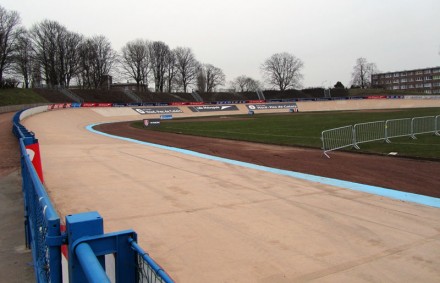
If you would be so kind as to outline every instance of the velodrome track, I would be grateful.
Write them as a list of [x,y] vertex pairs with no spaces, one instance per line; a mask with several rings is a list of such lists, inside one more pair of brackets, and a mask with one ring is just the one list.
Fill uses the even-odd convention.
[[[86,130],[86,126],[95,123],[144,119],[150,116],[137,114],[130,108],[83,108],[46,112],[28,118],[22,122],[28,129],[36,133],[40,143],[46,187],[60,216],[87,211],[97,211],[103,216],[106,233],[131,228],[138,232],[140,245],[178,282],[291,282],[317,280],[321,282],[349,281],[422,282],[438,282],[440,277],[440,209],[386,198],[244,167],[100,135]],[[373,109],[440,106],[440,101],[408,100],[369,100],[365,101],[346,101],[297,103],[301,111]],[[195,115],[183,107],[184,113],[173,116]],[[244,105],[238,105],[241,113],[248,112]]]

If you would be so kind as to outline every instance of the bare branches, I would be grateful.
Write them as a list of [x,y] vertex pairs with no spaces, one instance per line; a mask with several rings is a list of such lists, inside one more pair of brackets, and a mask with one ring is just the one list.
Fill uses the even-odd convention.
[[81,60],[80,61],[80,72],[79,76],[83,86],[87,88],[101,88],[106,83],[106,79],[110,74],[112,68],[116,61],[116,52],[112,49],[111,44],[107,38],[101,35],[102,36],[95,36],[86,40],[81,44],[80,53]]
[[303,66],[303,62],[298,58],[291,54],[285,52],[283,53],[277,53],[273,55],[264,62],[261,66],[261,70],[268,84],[272,86],[277,87],[282,91],[291,88],[296,88],[301,86],[300,82],[302,78],[301,70]]
[[190,48],[179,47],[175,49],[177,75],[176,77],[178,82],[182,87],[184,92],[187,92],[188,85],[195,84],[198,73],[199,64]]
[[356,64],[353,68],[352,77],[352,85],[363,89],[371,86],[371,75],[378,72],[376,65],[376,64],[372,63],[369,63],[366,59],[361,57],[356,60]]
[[137,85],[137,89],[140,90],[140,85],[146,88],[148,87],[148,76],[150,72],[150,52],[149,54],[150,43],[146,40],[139,39],[127,43],[122,49],[122,54],[120,60],[121,65],[127,77],[134,79]]
[[160,41],[156,41],[151,44],[149,49],[151,66],[155,83],[155,88],[156,92],[163,92],[165,83],[165,75],[167,68],[167,59],[171,51],[168,45]]
[[197,87],[200,92],[214,92],[216,87],[225,84],[225,76],[221,68],[216,67],[211,64],[204,64],[199,66],[198,70],[197,81]]
[[258,81],[246,76],[242,75],[234,79],[231,83],[231,87],[236,91],[245,92],[249,91],[253,91],[253,92],[263,88],[262,84]]
[[21,27],[20,22],[21,22],[20,17],[18,13],[14,11],[8,11],[0,6],[0,82],[2,81],[4,72],[9,70],[12,66],[19,38],[24,31]]

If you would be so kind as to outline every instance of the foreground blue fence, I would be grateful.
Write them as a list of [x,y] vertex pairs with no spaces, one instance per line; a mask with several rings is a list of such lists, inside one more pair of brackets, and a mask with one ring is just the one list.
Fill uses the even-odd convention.
[[[68,274],[69,282],[75,283],[80,282],[112,282],[143,282],[164,282],[169,283],[174,282],[159,265],[141,249],[137,243],[137,234],[131,230],[105,234],[103,230],[103,220],[97,212],[89,212],[66,216],[66,232],[61,232],[60,228],[61,222],[42,183],[43,177],[41,168],[39,173],[35,168],[36,162],[40,162],[39,157],[38,141],[33,133],[27,130],[20,122],[20,116],[23,110],[14,115],[12,131],[19,141],[20,147],[23,197],[24,201],[25,233],[26,246],[32,250],[33,262],[36,282],[63,282],[63,272],[61,246],[65,244],[68,248]],[[107,276],[105,255],[114,257],[114,275],[111,279]]]

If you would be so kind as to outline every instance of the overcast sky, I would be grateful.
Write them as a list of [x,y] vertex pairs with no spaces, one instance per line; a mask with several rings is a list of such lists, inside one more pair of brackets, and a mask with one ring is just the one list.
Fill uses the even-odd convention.
[[304,62],[303,87],[332,86],[339,80],[348,87],[356,58],[363,57],[374,63],[383,72],[440,66],[440,0],[434,0],[229,0],[68,0],[0,0],[0,5],[6,9],[18,11],[25,27],[29,28],[34,24],[46,19],[55,20],[69,29],[87,36],[104,35],[111,41],[114,49],[118,51],[129,41],[139,38],[165,42],[172,48],[180,46],[191,47],[199,62],[212,64],[223,69],[228,82],[241,74],[261,80],[260,65],[274,53],[285,52],[293,54]]

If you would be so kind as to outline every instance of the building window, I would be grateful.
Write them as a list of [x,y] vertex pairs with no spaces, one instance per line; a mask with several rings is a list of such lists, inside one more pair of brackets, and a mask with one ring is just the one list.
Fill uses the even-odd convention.
[[434,85],[432,86],[436,87],[440,87],[440,82],[437,82],[432,84]]
[[406,85],[402,85],[401,88],[402,90],[407,89],[407,86]]
[[423,84],[416,84],[416,88],[423,88]]
[[433,76],[433,79],[436,80],[440,80],[440,75],[436,75],[438,76]]
[[422,77],[418,77],[417,76],[416,81],[423,81],[423,78]]
[[399,90],[401,88],[399,86],[395,86],[394,85],[393,90]]
[[425,88],[429,88],[433,85],[430,83],[425,83],[424,86]]
[[429,70],[425,70],[424,73],[425,74],[430,74],[431,72],[430,68]]
[[430,90],[424,90],[424,93],[431,94],[433,92]]
[[409,82],[413,82],[415,80],[413,78],[409,78],[408,81]]
[[395,79],[394,78],[393,83],[399,83],[399,79]]
[[416,71],[416,75],[424,74],[423,73],[423,71]]
[[402,71],[401,76],[407,76],[407,73],[403,72]]
[[408,89],[413,89],[414,87],[414,85],[408,85]]
[[436,93],[436,94],[440,93],[440,89],[435,89],[437,90],[433,90],[432,93]]
[[425,78],[424,79],[428,81],[428,80],[432,80],[432,76],[425,76]]
[[434,69],[433,72],[434,73],[440,73],[440,68],[436,68],[438,69]]
[[408,79],[404,78],[402,79],[401,80],[402,84],[403,83],[407,82],[407,80]]
[[394,77],[399,77],[399,73],[394,73]]

